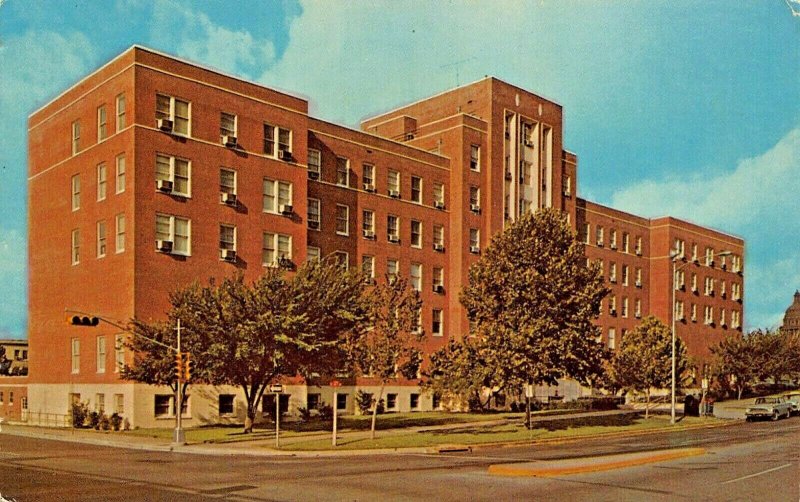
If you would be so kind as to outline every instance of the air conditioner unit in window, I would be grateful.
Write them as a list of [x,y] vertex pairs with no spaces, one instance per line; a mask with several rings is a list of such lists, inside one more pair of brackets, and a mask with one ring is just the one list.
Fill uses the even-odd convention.
[[525,147],[534,147],[534,143],[533,140],[529,139],[525,139],[523,142]]
[[226,261],[232,261],[230,262],[236,261],[236,252],[235,250],[225,249],[221,249],[220,252],[220,258]]
[[723,262],[721,265],[722,270],[727,270],[728,266],[727,268],[727,263]]
[[637,319],[641,319],[642,315],[641,313],[635,313],[635,318]]
[[712,258],[711,260],[707,260],[707,265],[713,267],[715,264],[714,260]]
[[318,230],[320,226],[319,222],[317,221],[308,221],[308,227],[311,229]]
[[289,215],[293,214],[293,206],[289,204],[280,204],[279,209],[280,213],[284,215]]
[[563,195],[568,197],[571,196],[571,190],[567,189],[566,188],[563,192]]
[[475,213],[480,213],[480,205],[478,204],[471,204],[470,206],[470,210]]
[[443,201],[440,201],[438,200],[434,202],[434,207],[441,210],[445,208],[445,205]]
[[173,130],[173,121],[169,119],[163,118],[157,120],[157,128],[163,131],[170,132]]
[[612,250],[617,250],[617,245],[615,243],[611,243],[613,244],[610,244],[609,248]]
[[636,256],[642,256],[642,252],[641,249],[636,249],[635,252]]
[[363,185],[363,189],[368,192],[375,192],[375,188],[374,184],[368,183],[364,183]]
[[237,145],[237,137],[232,135],[222,135],[222,144],[226,146],[226,147],[235,148]]
[[699,259],[696,257],[695,256],[692,260],[693,263],[695,264],[699,264]]
[[376,284],[376,282],[375,278],[371,277],[367,277],[366,279],[365,277],[364,283],[368,285],[372,285]]
[[692,287],[691,289],[694,294],[698,293],[698,288],[696,287]]
[[289,258],[284,256],[280,256],[277,261],[277,266],[283,269],[288,270],[293,270],[294,268],[294,262]]
[[616,309],[612,309],[614,308],[610,309],[609,314],[612,316],[616,316],[617,314],[617,313]]
[[308,171],[308,178],[314,180],[318,180],[319,178],[319,173],[315,171]]
[[433,249],[438,252],[444,252],[444,245],[440,243],[434,243],[433,245]]
[[635,287],[640,288],[642,287],[642,282],[640,281],[636,281],[635,286]]
[[444,293],[444,289],[443,285],[438,284],[433,286],[433,291],[440,294]]
[[363,230],[363,237],[367,239],[374,239],[375,237],[375,232],[372,230],[367,229]]
[[615,283],[617,282],[617,278],[615,277],[610,277],[608,282]]
[[393,234],[389,234],[387,238],[388,240],[388,242],[394,243],[398,243],[399,241],[399,236]]
[[159,191],[166,192],[171,192],[173,188],[173,182],[169,180],[165,180],[161,179],[162,180],[157,180],[157,188]]
[[156,249],[162,252],[169,253],[172,251],[173,247],[173,242],[169,240],[157,240],[156,243]]
[[470,248],[470,252],[474,254],[479,254],[480,250],[481,249],[477,246],[471,246]]
[[397,190],[389,190],[389,196],[393,198],[400,198],[400,192]]
[[506,170],[505,175],[505,179],[508,180],[512,180],[512,174],[510,170]]
[[597,245],[599,247],[603,247],[604,245],[604,244],[603,240],[597,240],[596,246]]
[[232,205],[236,205],[237,203],[237,197],[235,193],[222,192],[221,195],[221,202],[225,204]]

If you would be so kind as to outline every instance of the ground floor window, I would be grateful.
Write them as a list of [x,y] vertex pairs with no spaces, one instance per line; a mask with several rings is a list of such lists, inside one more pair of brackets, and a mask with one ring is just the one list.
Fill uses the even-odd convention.
[[311,393],[307,395],[307,410],[311,410],[318,409],[320,405],[321,401],[321,395],[318,393]]
[[[268,414],[274,417],[275,409],[275,394],[265,394],[262,399],[262,411],[264,415]],[[289,410],[289,406],[290,394],[279,394],[279,403],[281,416],[287,414]]]
[[27,410],[28,408],[28,401],[27,397],[22,397],[21,400],[21,404],[22,410]]
[[388,393],[386,397],[386,409],[389,410],[395,410],[397,406],[397,394],[395,393]]
[[171,405],[173,396],[169,394],[154,395],[154,413],[155,417],[167,417],[171,415]]
[[413,394],[410,394],[410,408],[411,410],[415,410],[419,409],[419,394],[415,393],[411,393]]
[[441,405],[441,397],[438,393],[434,393],[432,396],[432,410],[436,410],[440,409]]
[[234,400],[235,396],[230,394],[219,394],[218,410],[220,416],[225,415],[232,415],[234,412]]
[[124,413],[124,395],[122,394],[115,394],[114,397],[114,412],[120,415]]
[[336,396],[336,401],[337,411],[346,409],[347,405],[347,399],[348,395],[344,393],[337,393]]

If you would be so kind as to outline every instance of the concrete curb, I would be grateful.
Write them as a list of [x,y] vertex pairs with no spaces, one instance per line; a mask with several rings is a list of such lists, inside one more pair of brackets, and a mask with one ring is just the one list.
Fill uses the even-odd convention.
[[508,464],[497,464],[489,466],[488,473],[492,475],[516,477],[552,477],[619,469],[706,454],[705,448],[686,448],[680,449],[666,450],[607,456],[608,457],[593,457],[560,461]]

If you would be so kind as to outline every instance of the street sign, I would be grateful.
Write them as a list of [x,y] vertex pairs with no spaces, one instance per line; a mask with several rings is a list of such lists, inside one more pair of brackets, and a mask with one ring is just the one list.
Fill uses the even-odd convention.
[[274,393],[278,394],[283,392],[283,388],[282,384],[273,384],[269,386],[269,392]]
[[527,398],[531,398],[534,397],[534,388],[532,384],[528,384],[526,385],[525,394]]
[[703,378],[701,384],[702,384],[702,388],[703,390],[707,390],[709,387],[709,382],[708,378]]
[[328,384],[332,387],[341,387],[342,385],[343,384],[339,381],[337,380],[333,380]]

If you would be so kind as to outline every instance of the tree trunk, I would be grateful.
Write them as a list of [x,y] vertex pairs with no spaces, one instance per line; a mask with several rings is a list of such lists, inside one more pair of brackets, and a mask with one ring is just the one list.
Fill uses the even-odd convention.
[[650,391],[649,387],[646,391],[646,402],[645,415],[645,419],[649,419],[650,398]]
[[737,400],[741,400],[744,388],[744,386],[741,386],[737,388]]
[[375,433],[377,413],[377,409],[384,390],[384,385],[382,382],[378,396],[373,403],[372,417],[371,424],[371,439],[375,440]]
[[248,405],[248,410],[245,418],[244,427],[243,433],[251,433],[252,431],[254,419],[254,414],[251,413],[250,409],[250,405]]

